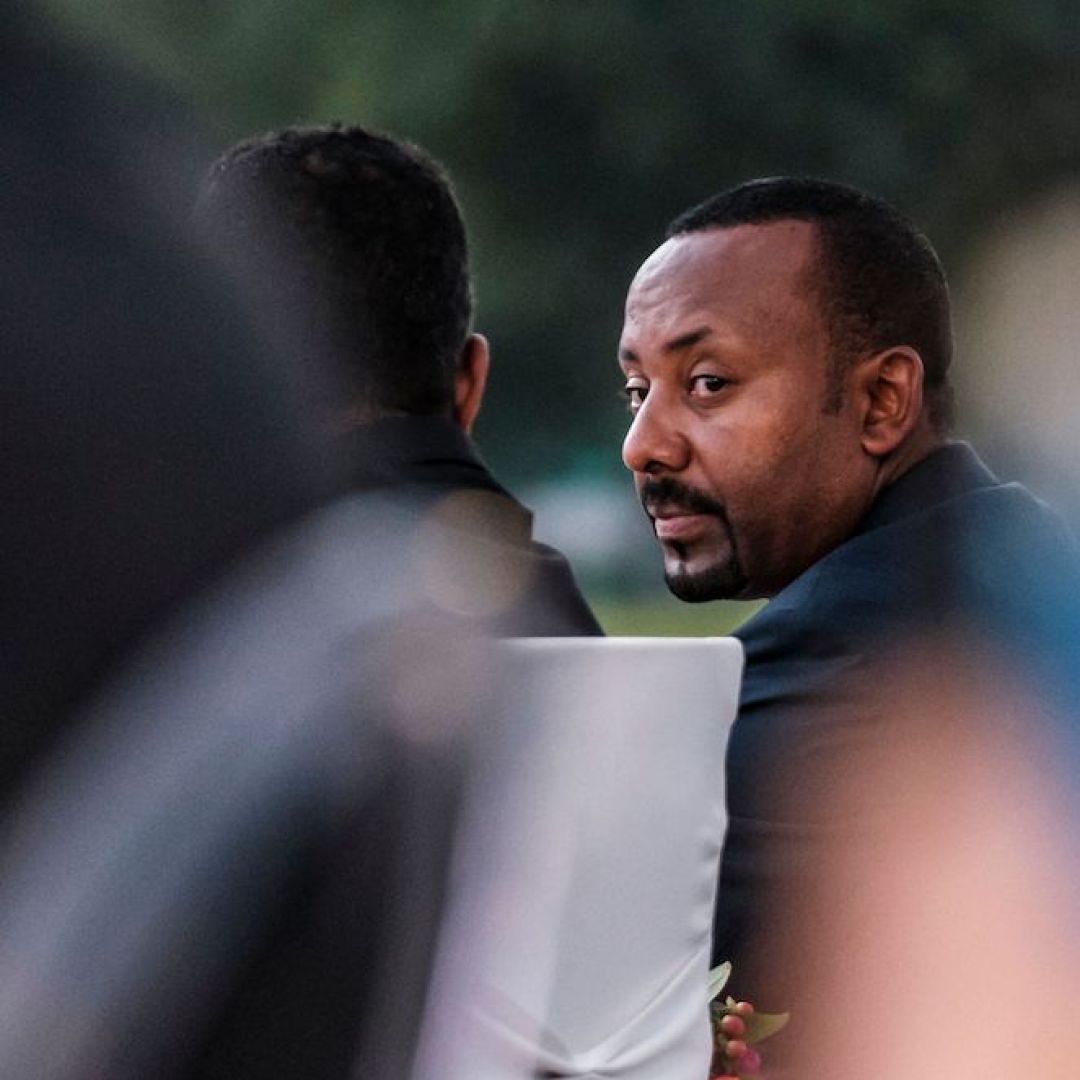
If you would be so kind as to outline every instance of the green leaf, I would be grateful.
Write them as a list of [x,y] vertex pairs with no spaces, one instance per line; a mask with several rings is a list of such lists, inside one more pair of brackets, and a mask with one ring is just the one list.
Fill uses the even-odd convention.
[[756,1012],[745,1018],[747,1028],[746,1041],[751,1044],[758,1043],[774,1035],[786,1026],[790,1018],[790,1013],[772,1014]]
[[710,971],[709,975],[708,990],[708,996],[707,1000],[711,1002],[719,995],[729,980],[732,970],[732,966],[730,962],[725,962]]

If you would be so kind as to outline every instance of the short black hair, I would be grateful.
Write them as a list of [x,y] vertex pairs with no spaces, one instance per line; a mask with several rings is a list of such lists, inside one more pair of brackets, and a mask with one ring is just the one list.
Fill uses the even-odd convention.
[[469,330],[472,308],[464,223],[450,183],[439,164],[414,145],[354,126],[331,125],[283,130],[237,143],[212,165],[201,190],[196,216],[226,256],[259,278],[256,295],[264,304],[287,309],[293,325],[292,344],[314,362],[328,363],[346,383],[351,403],[377,415],[398,412],[425,416],[450,410],[454,379]]
[[953,404],[949,373],[953,349],[949,294],[943,267],[930,242],[907,217],[885,202],[852,187],[830,181],[803,177],[777,177],[751,181],[720,193],[677,217],[667,229],[668,238],[707,229],[788,220],[808,221],[816,226],[818,257],[813,276],[833,349],[826,409],[840,408],[843,375],[858,358],[891,346],[907,345],[922,357],[929,417],[937,430],[947,429],[952,423]]

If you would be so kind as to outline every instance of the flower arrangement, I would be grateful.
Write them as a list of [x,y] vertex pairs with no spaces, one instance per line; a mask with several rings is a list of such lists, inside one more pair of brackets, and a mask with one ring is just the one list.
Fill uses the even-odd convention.
[[753,1080],[761,1075],[762,1060],[756,1045],[782,1029],[788,1022],[789,1014],[769,1014],[757,1012],[750,1002],[736,1000],[729,996],[721,1003],[719,998],[731,975],[732,965],[726,962],[709,972],[708,1003],[713,1035],[713,1052],[709,1074],[710,1080]]

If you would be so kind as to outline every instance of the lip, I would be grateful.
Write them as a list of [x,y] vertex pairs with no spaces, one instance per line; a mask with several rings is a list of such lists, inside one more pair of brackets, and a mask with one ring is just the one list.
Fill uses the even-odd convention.
[[673,512],[666,512],[653,515],[654,530],[658,541],[679,541],[683,542],[697,538],[704,530],[710,522],[710,515],[697,513]]

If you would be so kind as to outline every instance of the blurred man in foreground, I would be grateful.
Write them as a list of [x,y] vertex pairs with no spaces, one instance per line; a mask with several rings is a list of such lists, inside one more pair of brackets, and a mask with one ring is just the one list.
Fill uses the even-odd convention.
[[[950,439],[952,335],[945,277],[930,244],[897,211],[853,189],[822,181],[783,178],[753,182],[721,194],[679,217],[630,285],[619,355],[632,419],[622,452],[662,549],[668,586],[683,600],[766,597],[771,602],[739,631],[748,662],[727,764],[729,821],[716,919],[714,957],[734,961],[733,988],[767,1008],[793,1008],[790,1036],[805,1058],[807,1004],[831,978],[831,958],[863,943],[887,919],[889,889],[880,889],[874,905],[853,905],[829,867],[874,869],[915,789],[933,806],[943,775],[912,770],[913,748],[948,761],[955,747],[1023,746],[1028,764],[1046,759],[1075,670],[1080,554],[1062,521],[1021,487],[998,482],[967,445]],[[927,702],[1018,699],[1031,703],[1022,742],[1016,709],[930,709]],[[941,677],[940,694],[929,693],[931,672]]]
[[[407,1077],[421,1020],[453,842],[470,723],[484,711],[485,678],[471,621],[434,608],[422,553],[401,543],[423,512],[406,496],[376,491],[346,494],[325,439],[320,371],[298,372],[292,357],[256,341],[252,319],[229,279],[192,241],[186,175],[188,128],[150,86],[72,50],[18,11],[0,13],[4,188],[0,228],[8,258],[0,271],[7,334],[0,416],[4,445],[0,534],[0,765],[0,1076],[57,1079]],[[454,544],[450,531],[433,522],[425,535],[436,552]]]
[[448,526],[454,550],[448,563],[422,523],[412,540],[428,549],[431,591],[438,606],[474,619],[495,634],[536,635],[599,634],[599,629],[560,554],[531,540],[531,515],[490,476],[469,436],[481,406],[489,365],[488,342],[470,329],[472,308],[464,226],[450,184],[437,165],[416,148],[357,127],[289,129],[236,145],[213,166],[202,193],[199,213],[212,239],[249,279],[264,308],[278,312],[277,334],[300,365],[319,365],[338,377],[343,388],[341,400],[327,408],[343,435],[355,490],[406,490],[423,505],[427,518]]

